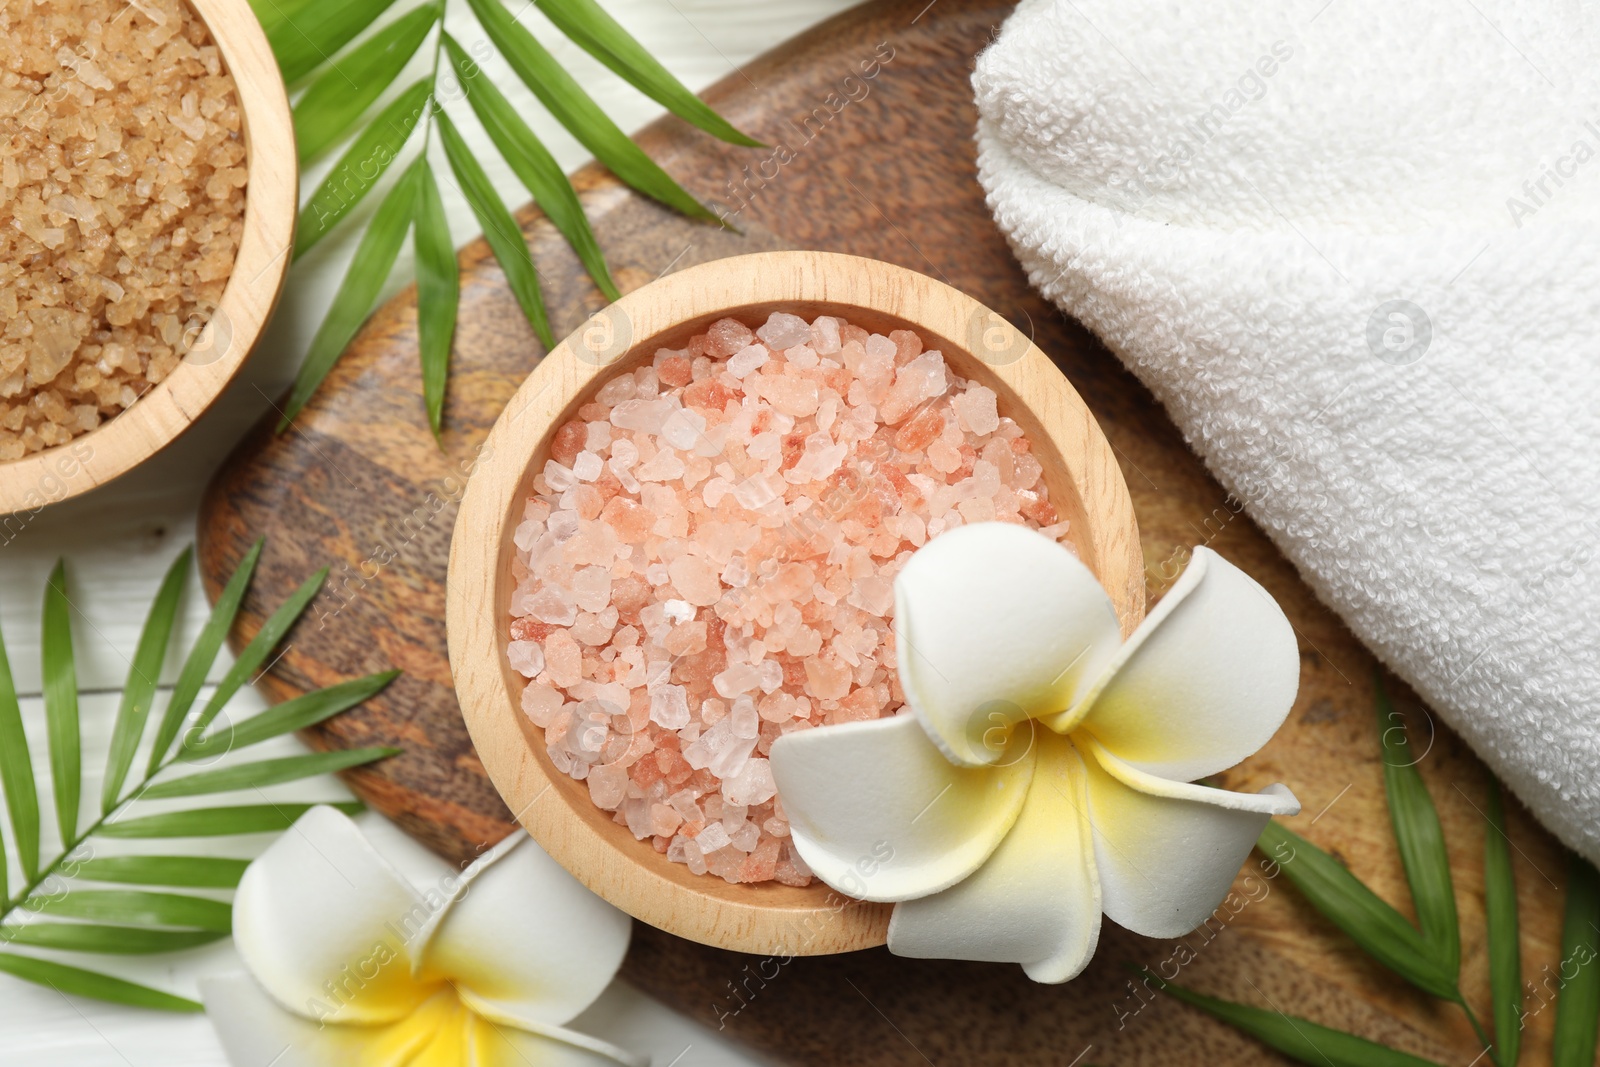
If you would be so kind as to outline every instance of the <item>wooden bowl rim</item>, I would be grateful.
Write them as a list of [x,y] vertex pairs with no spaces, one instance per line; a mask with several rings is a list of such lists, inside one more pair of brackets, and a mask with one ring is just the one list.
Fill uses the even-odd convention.
[[[626,361],[639,362],[668,335],[698,328],[724,314],[775,305],[902,321],[938,341],[963,376],[989,379],[1023,417],[1047,417],[1056,430],[1023,424],[1037,448],[1043,435],[1062,466],[1050,474],[1069,480],[1088,522],[1074,523],[1073,539],[1113,600],[1126,634],[1143,617],[1143,563],[1131,500],[1109,444],[1078,394],[1040,350],[1001,317],[942,282],[891,264],[831,253],[797,251],[758,253],[696,265],[642,287],[601,311],[547,354],[507,405],[474,460],[452,538],[447,589],[447,627],[451,668],[464,718],[482,764],[514,815],[542,847],[589,889],[636,918],[676,935],[716,947],[754,953],[815,956],[883,945],[891,906],[850,900],[824,886],[734,885],[666,861],[590,801],[584,784],[554,770],[545,753],[542,739],[520,710],[521,678],[513,677],[503,650],[508,639],[510,539],[533,476],[532,459],[546,450],[555,429]],[[977,330],[996,344],[1005,361],[979,365],[975,356],[951,342]]]
[[[277,301],[289,264],[298,205],[297,155],[287,93],[263,30],[246,0],[186,0],[206,25],[236,86],[246,146],[247,185],[241,242],[223,297],[190,352],[166,379],[146,391],[134,404],[86,434],[17,460],[0,463],[0,515],[35,514],[46,506],[80,494],[124,474],[175,440],[214,402],[248,357]],[[190,358],[195,352],[212,353],[223,330],[222,351],[214,358]]]

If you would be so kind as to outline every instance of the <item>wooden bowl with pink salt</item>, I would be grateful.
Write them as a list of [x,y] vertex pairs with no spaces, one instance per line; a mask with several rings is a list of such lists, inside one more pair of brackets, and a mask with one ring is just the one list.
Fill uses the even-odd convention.
[[641,288],[598,314],[549,353],[501,414],[472,473],[452,541],[448,596],[449,655],[464,716],[484,765],[514,814],[545,849],[593,891],[639,919],[702,943],[753,953],[826,954],[883,944],[890,907],[847,899],[815,880],[793,847],[766,754],[784,733],[894,714],[904,705],[895,672],[892,581],[898,570],[925,541],[964,522],[1011,521],[1037,528],[1072,548],[1101,579],[1127,632],[1143,614],[1142,560],[1129,496],[1108,444],[1079,397],[1049,359],[1001,317],[941,282],[885,263],[820,252],[745,255],[688,269]]
[[287,269],[297,208],[296,152],[287,95],[264,32],[246,0],[40,0],[0,10],[0,29],[10,49],[0,67],[0,108],[9,120],[0,133],[0,516],[11,533],[29,513],[118,477],[174,440],[217,398],[248,356],[276,302]]

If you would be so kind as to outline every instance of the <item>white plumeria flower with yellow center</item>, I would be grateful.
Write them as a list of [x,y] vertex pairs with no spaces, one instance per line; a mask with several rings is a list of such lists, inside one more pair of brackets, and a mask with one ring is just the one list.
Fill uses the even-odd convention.
[[1234,765],[1263,746],[1286,718],[1298,688],[1299,660],[1293,630],[1276,602],[1252,579],[1208,549],[1198,548],[1181,578],[1124,644],[1112,605],[1093,575],[1072,553],[1039,533],[1011,524],[979,523],[944,533],[912,556],[895,581],[898,671],[909,710],[893,717],[789,733],[772,745],[771,763],[796,848],[824,883],[863,900],[896,903],[887,935],[890,950],[902,956],[1016,962],[1037,982],[1063,982],[1081,973],[1097,946],[1102,913],[1133,932],[1165,939],[1190,932],[1218,907],[1269,817],[1299,811],[1298,801],[1281,784],[1247,795],[1188,783]]
[[592,895],[519,831],[458,873],[443,867],[435,883],[419,892],[345,814],[323,806],[308,812],[247,869],[234,901],[234,939],[249,972],[202,983],[204,1002],[233,1067],[645,1067],[647,1060],[563,1026],[604,991],[621,963],[632,930],[627,916]]

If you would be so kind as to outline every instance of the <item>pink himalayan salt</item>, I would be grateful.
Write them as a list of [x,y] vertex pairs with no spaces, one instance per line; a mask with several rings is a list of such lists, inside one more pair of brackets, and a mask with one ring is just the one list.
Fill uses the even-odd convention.
[[993,391],[962,380],[911,330],[878,335],[827,315],[810,322],[779,311],[757,328],[721,319],[680,349],[660,349],[650,365],[611,379],[557,433],[517,528],[509,664],[530,680],[522,693],[523,712],[545,733],[547,752],[559,770],[588,783],[592,800],[670,860],[729,880],[808,885],[813,875],[795,850],[767,758],[773,740],[792,731],[898,713],[904,701],[894,669],[893,578],[912,552],[938,533],[967,522],[997,519],[1038,527],[1056,540],[1066,537],[1028,442],[1014,422],[999,415]]

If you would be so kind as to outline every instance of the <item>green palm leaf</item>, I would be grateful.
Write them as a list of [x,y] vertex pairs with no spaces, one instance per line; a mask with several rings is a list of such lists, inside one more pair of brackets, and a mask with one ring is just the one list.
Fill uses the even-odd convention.
[[153,785],[141,793],[144,799],[164,799],[258,788],[345,770],[399,754],[401,749],[374,747],[280,758],[238,765],[189,775]]
[[389,671],[351,680],[305,694],[274,706],[236,724],[227,725],[184,749],[179,758],[189,760],[218,756],[315,725],[366,700],[386,687],[401,672]]
[[44,702],[47,720],[52,779],[52,789],[62,840],[74,840],[76,836],[81,788],[81,763],[78,694],[70,621],[70,608],[65,589],[65,568],[63,562],[58,562],[48,581],[44,602],[42,622],[42,662]]
[[436,123],[449,165],[459,184],[459,189],[472,209],[506,277],[507,283],[528,321],[546,349],[554,345],[537,277],[526,242],[514,219],[499,197],[471,151],[445,112],[441,111],[436,116]]
[[1149,972],[1143,972],[1158,988],[1178,1000],[1204,1011],[1246,1033],[1297,1061],[1315,1067],[1439,1067],[1432,1062],[1283,1012],[1262,1009],[1203,995],[1162,980]]
[[102,794],[102,814],[110,812],[116,805],[148,720],[175,619],[180,598],[186,583],[192,551],[186,548],[169,568],[150,609],[131,664],[115,721]]
[[269,655],[319,592],[328,572],[326,567],[304,581],[267,620],[228,670],[197,717],[190,736],[197,740],[237,691],[261,669]]
[[202,1012],[204,1007],[197,1002],[114,977],[52,961],[0,952],[0,971],[65,993],[134,1006],[181,1012]]
[[[20,705],[3,640],[0,636],[0,778],[24,879],[31,881],[37,876],[39,863],[40,819],[37,790],[30,754],[22,722]],[[6,898],[3,845],[0,845],[0,902]]]
[[252,578],[265,541],[259,538],[238,565],[214,605],[207,622],[193,644],[170,698],[153,743],[146,776],[153,775],[166,756],[207,676],[232,625],[246,589]]
[[[301,210],[296,236],[294,257],[298,259],[332,229],[370,193],[431,107],[432,78],[423,78],[409,87],[391,102],[346,150]],[[370,297],[359,310],[357,325],[364,319],[371,302]],[[336,312],[345,298],[342,291],[334,306]],[[374,296],[383,282],[380,278],[371,288]]]
[[303,162],[311,159],[349,130],[364,111],[391,85],[428,35],[442,10],[437,4],[428,4],[411,11],[372,35],[322,74],[295,104],[293,118],[299,156]]
[[197,888],[234,888],[250,863],[245,860],[215,857],[131,855],[108,857],[92,857],[74,864],[70,872],[75,879],[114,883]]
[[179,894],[134,890],[74,890],[58,896],[38,898],[29,909],[39,914],[125,924],[182,927],[226,933],[231,930],[231,906],[219,901]]
[[[233,889],[249,864],[241,859],[171,855],[97,855],[90,839],[226,836],[281,831],[315,805],[310,803],[263,804],[193,809],[129,818],[130,805],[142,796],[173,798],[260,787],[353,767],[397,753],[391,748],[303,755],[196,772],[152,785],[154,779],[196,748],[194,740],[168,754],[235,618],[263,548],[258,541],[233,574],[190,652],[154,740],[149,769],[125,794],[123,788],[149,719],[150,705],[170,638],[191,555],[187,549],[171,564],[148,613],[108,742],[106,811],[85,830],[77,831],[80,748],[77,680],[63,565],[57,564],[45,592],[42,633],[44,705],[63,841],[59,852],[46,862],[39,855],[38,796],[12,676],[0,641],[0,773],[27,884],[12,898],[0,876],[0,945],[92,953],[151,954],[189,948],[225,937],[231,926],[230,903],[166,889]],[[119,978],[28,956],[0,952],[0,972],[76,995],[166,1010],[199,1010],[195,1002]],[[383,687],[395,674],[391,672],[317,691],[215,732],[208,742],[224,739],[217,748],[248,744],[329,718]],[[257,673],[322,587],[325,571],[311,577],[271,615],[225,675],[212,698],[197,715],[192,738],[198,738],[236,692]],[[358,802],[332,805],[351,815],[364,809]],[[64,893],[56,889],[62,877],[70,880]]]
[[1274,822],[1267,825],[1258,844],[1267,856],[1292,856],[1287,860],[1279,859],[1284,873],[1314,907],[1360,945],[1372,957],[1425,992],[1444,999],[1457,1000],[1456,977],[1443,969],[1414,926],[1333,858],[1303,838]]
[[277,428],[281,433],[305,405],[366,319],[392,269],[411,223],[415,201],[414,178],[409,171],[384,198],[361,240],[329,312],[312,341]]
[[719,139],[744,147],[764,147],[763,143],[741,133],[685,87],[593,0],[536,0],[540,11],[569,38],[631,84],[678,116]]
[[500,0],[469,0],[469,5],[492,42],[520,78],[553,116],[621,180],[639,191],[692,218],[717,222],[717,217],[686,192],[613,123],[577,82],[524,27],[515,21]]
[[417,280],[418,335],[424,397],[430,425],[436,437],[441,432],[442,414],[450,355],[459,303],[459,268],[442,200],[427,157],[421,156],[414,165],[418,172],[414,180],[417,194],[413,235]]
[[389,7],[395,0],[320,0],[282,5],[282,0],[254,0],[254,6],[273,13],[270,21],[263,19],[269,43],[278,62],[285,83],[291,84],[326,62]]
[[227,931],[151,929],[140,927],[90,923],[62,923],[35,922],[24,925],[0,927],[0,942],[48,949],[106,954],[152,954],[176,951],[212,943],[227,936]]
[[1513,1067],[1519,1058],[1523,999],[1520,957],[1520,939],[1516,889],[1499,783],[1491,778],[1486,806],[1488,825],[1485,836],[1485,906],[1490,979],[1496,1051],[1495,1061],[1498,1067]]
[[[99,832],[104,836],[123,839],[226,836],[286,830],[298,818],[317,804],[311,803],[286,803],[219,807],[168,813],[106,823]],[[327,805],[353,816],[365,809],[359,802],[343,802]]]
[[449,34],[444,35],[444,47],[466,93],[467,100],[499,152],[548,217],[568,241],[595,282],[610,301],[620,296],[573,186],[552,155],[488,78],[475,78],[473,61]]
[[1600,1025],[1600,953],[1600,877],[1593,866],[1574,854],[1570,861],[1562,941],[1561,980],[1552,1039],[1552,1067],[1595,1067],[1598,1029]]
[[1394,833],[1427,949],[1454,983],[1460,964],[1460,937],[1448,851],[1437,813],[1411,752],[1404,722],[1393,707],[1378,676],[1374,682],[1387,799]]

